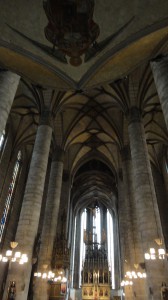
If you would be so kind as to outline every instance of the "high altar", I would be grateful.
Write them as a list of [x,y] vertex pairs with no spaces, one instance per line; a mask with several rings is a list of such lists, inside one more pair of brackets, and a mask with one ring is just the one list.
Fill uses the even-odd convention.
[[106,234],[103,229],[102,236],[102,244],[98,243],[97,240],[96,233],[92,232],[87,232],[85,229],[84,234],[84,242],[86,246],[86,251],[85,258],[83,266],[82,275],[82,300],[91,299],[100,299],[105,300],[110,299],[111,279],[111,273],[109,269],[107,253],[106,244]]

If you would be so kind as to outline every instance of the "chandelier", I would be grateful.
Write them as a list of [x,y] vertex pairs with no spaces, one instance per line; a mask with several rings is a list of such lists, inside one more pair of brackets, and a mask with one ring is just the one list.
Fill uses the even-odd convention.
[[[60,283],[64,283],[67,282],[67,278],[64,275],[64,270],[61,269],[56,272],[56,273],[52,271],[51,270],[47,272],[47,271],[42,272],[38,271],[34,273],[34,277],[40,278],[42,279],[46,279],[46,280]],[[44,269],[47,268],[44,264],[43,267]]]
[[144,254],[145,259],[148,260],[157,260],[155,259],[163,260],[167,258],[167,254],[164,248],[161,247],[162,243],[162,239],[155,239],[156,244],[160,247],[156,249],[154,247],[150,248],[149,251]]
[[133,281],[126,280],[122,280],[121,284],[122,288],[124,286],[132,286],[133,285]]
[[82,62],[81,56],[86,53],[88,49],[95,41],[98,37],[100,32],[99,27],[93,20],[94,0],[48,0],[44,2],[43,6],[48,19],[48,25],[44,28],[45,35],[48,41],[53,44],[53,48],[57,47],[61,52],[70,57],[69,63],[74,66],[79,66]]
[[133,271],[127,271],[125,275],[126,278],[133,279],[138,279],[138,278],[142,279],[147,277],[146,272],[142,272],[138,271],[139,272]]
[[[121,284],[122,288],[124,286],[132,286],[133,284],[133,280],[136,279],[134,280],[139,279],[145,279],[147,277],[146,272],[142,272],[133,270],[134,271],[127,271],[124,277],[126,278],[126,280],[122,280]],[[137,265],[136,263],[135,265]]]
[[126,279],[121,281],[121,285],[122,287],[127,286],[132,286],[134,284],[134,280],[141,279],[145,279],[147,276],[146,272],[144,272],[138,271],[138,268],[140,264],[143,269],[144,269],[144,264],[141,263],[141,264],[134,263],[134,268],[135,268],[134,270],[130,270],[126,272],[124,278]]
[[19,251],[15,251],[13,250],[17,247],[18,243],[14,241],[13,241],[9,243],[11,244],[10,245],[11,249],[6,250],[5,254],[3,255],[1,252],[0,257],[0,261],[5,263],[8,262],[16,262],[20,264],[24,264],[28,262],[28,257],[26,253],[23,253]]

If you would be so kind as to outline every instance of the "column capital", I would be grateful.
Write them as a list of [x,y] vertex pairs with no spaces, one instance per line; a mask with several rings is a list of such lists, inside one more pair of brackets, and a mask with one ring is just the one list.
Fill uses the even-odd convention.
[[[159,56],[154,59],[150,61],[150,64],[153,74],[156,85],[157,85],[157,84],[156,80],[157,76],[163,76],[163,73],[166,77],[168,65],[168,56],[165,56],[161,55]],[[157,89],[157,86],[156,87]]]
[[53,127],[53,119],[52,114],[50,110],[44,110],[41,115],[40,121],[39,125],[47,125],[51,127]]
[[126,145],[121,149],[120,154],[121,152],[121,157],[123,161],[127,160],[131,160],[131,155],[130,146],[128,145]]
[[0,67],[0,72],[7,72],[8,70],[4,68]]
[[60,146],[56,146],[53,153],[52,157],[52,161],[59,161],[63,162],[64,160],[64,151]]
[[162,61],[167,62],[168,62],[168,55],[165,55],[161,54],[157,56],[150,61],[151,64],[159,62],[157,63],[162,62],[164,62]]
[[140,109],[135,106],[134,106],[130,108],[128,117],[129,121],[129,123],[140,122],[141,122],[141,114]]

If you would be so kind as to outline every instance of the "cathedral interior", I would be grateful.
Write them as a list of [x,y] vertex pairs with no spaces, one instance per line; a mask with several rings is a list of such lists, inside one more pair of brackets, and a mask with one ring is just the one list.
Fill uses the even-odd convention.
[[0,2],[0,300],[164,300],[168,298],[168,104],[168,2],[164,0],[124,0],[113,1],[89,0],[5,0]]

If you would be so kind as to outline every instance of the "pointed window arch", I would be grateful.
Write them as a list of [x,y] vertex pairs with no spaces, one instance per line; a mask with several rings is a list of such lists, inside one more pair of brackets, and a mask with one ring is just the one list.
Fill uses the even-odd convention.
[[16,183],[18,178],[19,173],[21,164],[21,157],[22,159],[21,151],[19,151],[17,157],[14,167],[12,176],[11,181],[9,185],[7,198],[6,199],[4,208],[2,216],[0,222],[0,241],[1,243],[2,239],[6,223],[10,208],[11,208],[11,204],[13,196],[14,196],[14,192],[16,187]]
[[[91,212],[92,216],[91,221],[92,230],[93,250],[96,244],[97,244],[98,249],[102,250],[100,249],[106,240],[107,246],[107,253],[109,270],[111,275],[111,284],[113,289],[115,288],[114,271],[114,238],[113,219],[112,215],[108,209],[106,207],[106,213],[105,222],[104,224],[106,228],[106,233],[102,225],[101,227],[102,223],[101,221],[103,216],[102,213],[103,213],[99,206],[95,208],[91,210],[93,211]],[[81,219],[80,222],[81,230],[80,235],[81,233],[80,248],[80,262],[79,283],[81,286],[82,282],[82,277],[81,275],[84,264],[85,259],[86,249],[85,240],[89,239],[89,236],[87,236],[87,220],[89,220],[88,211],[90,211],[86,208],[82,211],[81,215]],[[78,242],[80,241],[75,241]]]

